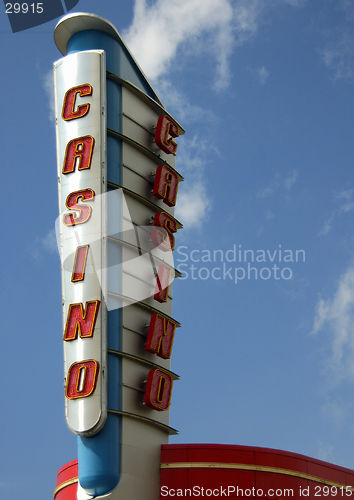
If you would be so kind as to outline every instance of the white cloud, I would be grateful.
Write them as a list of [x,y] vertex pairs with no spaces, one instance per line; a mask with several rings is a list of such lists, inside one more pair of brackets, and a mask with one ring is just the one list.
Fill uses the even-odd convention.
[[331,348],[332,352],[329,361],[329,366],[335,375],[337,381],[343,378],[349,378],[354,379],[354,265],[351,265],[341,277],[338,283],[337,288],[332,299],[324,300],[320,298],[317,304],[315,314],[313,329],[311,333],[316,334],[326,328],[331,332]]
[[[285,3],[294,7],[301,7],[307,0],[179,0],[175,3],[164,0],[156,0],[152,3],[145,0],[135,0],[133,24],[123,33],[124,39],[149,79],[155,80],[169,71],[170,67],[178,63],[189,53],[204,51],[213,57],[216,65],[214,87],[217,91],[227,87],[230,81],[229,60],[234,48],[241,45],[252,38],[257,32],[259,24],[262,20],[261,15],[266,8],[275,7]],[[269,76],[262,72],[261,77],[265,79]]]
[[322,413],[328,417],[329,417],[332,422],[337,425],[342,425],[343,423],[349,415],[348,406],[348,402],[345,403],[341,402],[332,401],[328,400],[322,408]]
[[321,440],[318,444],[318,458],[321,460],[325,461],[329,461],[332,459],[333,453],[333,446],[327,443],[323,443]]
[[339,210],[342,212],[348,212],[353,210],[354,208],[354,201],[353,199],[354,189],[349,189],[351,190],[347,190],[343,191],[336,195],[336,197],[339,201],[344,200],[344,204],[340,205]]
[[290,5],[295,7],[299,7],[303,6],[306,2],[308,0],[284,0],[284,2]]
[[277,173],[269,185],[265,187],[260,189],[256,195],[260,198],[265,198],[272,195],[280,189],[285,189],[288,191],[290,191],[292,185],[294,184],[298,177],[298,170],[295,169],[289,177],[283,178]]
[[328,234],[331,231],[333,223],[335,216],[333,213],[324,223],[322,228],[319,232],[318,235],[320,236],[324,236]]
[[354,8],[353,1],[351,0],[337,0],[337,9],[345,12],[346,19],[350,21],[354,19]]
[[252,74],[254,78],[259,84],[264,85],[266,82],[268,78],[270,73],[269,72],[265,67],[265,66],[258,67],[254,67],[248,66],[248,71]]
[[327,235],[331,230],[333,226],[334,220],[340,215],[344,213],[348,213],[354,210],[354,189],[348,189],[350,190],[345,190],[335,195],[334,199],[338,206],[332,211],[330,216],[325,221],[322,228],[317,235]]
[[354,39],[352,35],[344,33],[339,40],[328,45],[321,53],[323,61],[329,70],[333,73],[335,81],[342,79],[351,82],[354,80]]
[[181,183],[179,189],[176,210],[176,216],[183,224],[185,229],[200,227],[206,219],[211,208],[211,199],[207,192],[207,187],[205,177],[205,170],[207,162],[203,157],[210,152],[211,147],[196,136],[190,141],[184,140],[179,146],[179,164],[184,166],[184,170],[180,173],[185,177],[186,182]]
[[263,65],[262,67],[257,70],[257,75],[259,83],[263,85],[265,84],[269,76],[269,73]]
[[260,198],[265,198],[274,194],[274,193],[281,185],[280,177],[279,174],[276,174],[272,181],[269,185],[262,188],[258,191],[257,196]]
[[56,252],[59,250],[58,249],[55,230],[54,228],[48,232],[47,235],[42,238],[38,239],[42,244],[44,249],[50,252]]
[[284,181],[284,186],[289,192],[292,184],[294,184],[298,177],[298,171],[295,169],[292,174],[287,178]]
[[53,70],[49,70],[45,75],[41,77],[42,83],[42,85],[47,95],[49,102],[49,119],[53,126],[55,125],[55,108],[54,85],[54,79]]
[[157,0],[149,5],[146,0],[135,0],[133,24],[123,34],[124,39],[149,79],[155,80],[169,71],[170,67],[177,63],[188,53],[194,53],[204,51],[212,55],[216,66],[214,86],[216,90],[224,89],[230,82],[229,60],[235,46],[241,45],[248,40],[257,32],[260,15],[264,8],[265,4],[264,0],[239,0],[235,1],[227,0],[183,0],[173,3],[162,0]]
[[204,109],[199,106],[190,104],[190,103],[186,96],[179,91],[166,79],[161,79],[156,86],[156,90],[163,103],[166,104],[167,108],[176,115],[176,119],[184,124],[185,123],[191,123],[202,120],[215,123],[220,119],[210,111]]
[[56,236],[55,229],[53,228],[43,237],[36,237],[35,241],[31,244],[29,249],[30,253],[35,260],[39,260],[44,252],[57,253],[58,251]]
[[200,227],[204,221],[210,208],[211,204],[208,198],[205,186],[202,182],[194,182],[187,190],[180,193],[178,199],[178,204],[176,210],[176,215],[178,218],[184,225],[185,229],[191,229],[195,227]]

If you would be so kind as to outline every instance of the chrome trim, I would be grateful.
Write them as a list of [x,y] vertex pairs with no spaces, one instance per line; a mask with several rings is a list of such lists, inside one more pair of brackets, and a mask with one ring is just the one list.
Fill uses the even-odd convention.
[[137,419],[153,425],[159,427],[164,430],[170,435],[177,435],[178,431],[175,429],[169,426],[156,421],[147,417],[119,410],[114,410],[108,409],[108,413],[111,413],[119,415]]
[[160,369],[169,374],[173,379],[174,380],[178,380],[181,378],[177,374],[157,364],[145,359],[125,352],[111,349],[108,349],[107,352],[113,354],[119,355],[120,356],[125,357],[134,361],[140,362],[149,366],[156,369]]
[[153,307],[145,303],[140,301],[136,301],[132,298],[124,295],[113,292],[108,291],[108,295],[119,298],[123,300],[132,303],[128,305],[132,305],[135,304],[144,308],[151,312],[157,313],[167,319],[171,319],[174,323],[175,322],[177,327],[180,327],[181,325],[180,323],[168,315],[164,313],[160,310]]
[[[111,182],[107,182],[107,186],[116,189],[122,189],[123,191],[136,198],[143,203],[152,207],[158,212],[164,211],[168,211],[163,208],[148,200],[137,193],[133,191],[128,188],[122,186]],[[180,222],[176,219],[181,228],[183,227],[182,223]]]
[[183,177],[180,173],[175,170],[175,168],[158,154],[150,150],[133,139],[127,136],[113,130],[107,128],[107,134],[115,137],[129,144],[133,147],[138,150],[143,154],[148,157],[159,165],[161,163],[165,164],[175,172],[178,176],[180,181],[184,181]]

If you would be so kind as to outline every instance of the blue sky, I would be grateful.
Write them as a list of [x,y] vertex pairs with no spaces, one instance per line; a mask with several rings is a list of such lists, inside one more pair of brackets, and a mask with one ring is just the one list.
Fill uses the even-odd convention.
[[[74,11],[92,12],[107,18],[117,27],[168,109],[186,129],[186,135],[178,139],[177,168],[185,178],[178,197],[177,216],[185,226],[176,236],[175,262],[183,272],[183,278],[174,283],[173,316],[183,324],[177,332],[172,355],[172,368],[182,379],[174,385],[170,424],[181,432],[171,443],[203,442],[245,444],[290,450],[354,469],[354,402],[354,182],[353,163],[354,3],[348,0],[215,0],[143,1],[81,0]],[[51,498],[58,468],[76,457],[76,440],[64,421],[60,264],[54,241],[54,223],[58,213],[55,141],[52,95],[52,63],[61,57],[52,39],[55,21],[14,35],[4,11],[0,17],[1,55],[1,149],[2,153],[1,330],[1,425],[0,496],[4,500],[24,497],[39,500]],[[232,262],[234,250],[249,250],[246,258]]]

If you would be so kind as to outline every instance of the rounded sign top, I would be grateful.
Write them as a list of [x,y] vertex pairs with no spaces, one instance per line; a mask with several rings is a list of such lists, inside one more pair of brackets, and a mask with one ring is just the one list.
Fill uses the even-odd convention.
[[54,35],[54,40],[61,53],[65,56],[67,53],[67,45],[70,38],[75,34],[81,31],[90,30],[95,30],[104,32],[110,35],[122,43],[123,42],[118,32],[112,23],[102,17],[95,14],[78,12],[72,13],[65,16],[59,21],[55,28]]

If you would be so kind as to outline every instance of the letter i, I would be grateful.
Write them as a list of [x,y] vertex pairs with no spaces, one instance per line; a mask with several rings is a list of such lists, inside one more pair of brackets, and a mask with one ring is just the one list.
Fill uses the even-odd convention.
[[74,282],[83,281],[84,279],[86,266],[87,256],[89,248],[89,245],[85,245],[77,248],[75,258],[74,268],[73,269],[71,281]]

